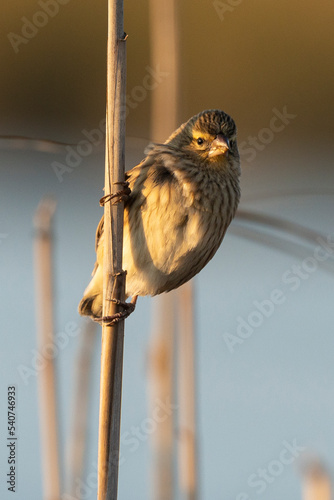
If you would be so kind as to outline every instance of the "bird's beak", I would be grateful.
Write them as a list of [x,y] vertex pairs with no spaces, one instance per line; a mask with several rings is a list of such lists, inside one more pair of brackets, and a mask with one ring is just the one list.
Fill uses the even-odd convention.
[[222,134],[218,134],[211,144],[209,152],[209,157],[213,157],[218,155],[225,154],[229,149],[229,141],[227,137]]

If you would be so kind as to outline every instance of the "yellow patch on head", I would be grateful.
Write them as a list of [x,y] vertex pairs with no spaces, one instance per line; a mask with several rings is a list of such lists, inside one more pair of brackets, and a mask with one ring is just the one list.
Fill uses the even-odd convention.
[[214,138],[214,136],[206,132],[202,132],[195,128],[195,129],[192,130],[192,135],[194,140],[198,140],[196,139],[201,138],[203,139],[207,142],[211,142]]

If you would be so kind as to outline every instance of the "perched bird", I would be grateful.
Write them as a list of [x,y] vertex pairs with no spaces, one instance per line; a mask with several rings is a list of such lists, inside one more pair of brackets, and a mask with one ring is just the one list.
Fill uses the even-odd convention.
[[[232,118],[221,110],[210,110],[201,112],[183,124],[162,144],[151,144],[145,152],[147,156],[142,162],[125,174],[131,191],[124,205],[123,267],[126,271],[126,297],[148,296],[152,296],[175,289],[189,280],[201,270],[215,254],[236,211],[240,196],[239,178],[240,174],[240,162],[236,137],[236,127]],[[102,320],[103,260],[104,221],[103,216],[97,228],[96,239],[97,259],[91,280],[79,305],[79,314],[91,316],[96,320]]]

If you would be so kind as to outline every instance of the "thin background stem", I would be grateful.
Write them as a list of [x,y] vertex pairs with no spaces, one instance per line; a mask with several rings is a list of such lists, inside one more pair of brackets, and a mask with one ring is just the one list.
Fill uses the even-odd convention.
[[37,340],[38,350],[43,357],[44,364],[39,373],[39,391],[40,425],[42,453],[43,481],[43,500],[58,500],[60,496],[60,484],[57,415],[56,388],[54,357],[42,355],[47,352],[47,347],[54,344],[53,305],[52,243],[52,220],[56,205],[54,199],[46,198],[39,204],[34,217],[35,232],[34,250],[35,266],[36,312],[37,328]]

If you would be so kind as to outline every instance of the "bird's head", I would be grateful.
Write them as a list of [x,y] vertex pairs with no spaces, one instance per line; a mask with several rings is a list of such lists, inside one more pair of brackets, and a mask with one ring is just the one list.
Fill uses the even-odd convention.
[[205,166],[210,166],[214,168],[220,168],[225,167],[240,171],[240,160],[236,138],[236,126],[232,118],[224,112],[219,110],[204,111],[193,117],[175,131],[170,138],[165,142],[179,150],[197,163],[199,162]]

